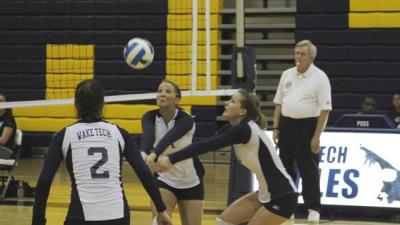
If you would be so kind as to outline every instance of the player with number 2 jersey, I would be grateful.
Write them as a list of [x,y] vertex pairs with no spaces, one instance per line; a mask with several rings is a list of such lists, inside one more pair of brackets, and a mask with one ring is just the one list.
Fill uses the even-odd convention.
[[[103,106],[104,95],[100,95],[98,104],[85,101],[79,102],[80,91],[90,93],[81,95],[87,97],[93,95],[90,101],[97,99],[95,93],[102,91],[102,86],[96,80],[87,80],[78,85],[75,100],[75,104],[80,120],[57,133],[52,140],[43,168],[38,181],[32,220],[32,225],[44,225],[46,221],[45,213],[47,200],[53,178],[63,158],[71,179],[71,201],[64,225],[80,224],[84,225],[95,224],[129,225],[130,214],[121,179],[123,159],[125,157],[134,170],[156,206],[160,220],[158,224],[171,224],[154,178],[142,158],[133,140],[125,130],[115,125],[102,120],[101,110]],[[90,112],[80,113],[83,107]],[[89,107],[84,105],[89,103]],[[95,105],[90,107],[90,103]],[[92,112],[100,112],[98,114]]]

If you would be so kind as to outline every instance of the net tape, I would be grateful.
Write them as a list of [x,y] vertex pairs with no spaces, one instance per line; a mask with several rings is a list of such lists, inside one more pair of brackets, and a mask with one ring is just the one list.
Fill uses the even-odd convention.
[[[55,105],[59,105],[74,104],[74,98],[69,98],[67,99],[40,100],[24,101],[2,102],[0,104],[0,108],[8,108],[27,107],[42,106]],[[142,94],[129,94],[121,95],[105,96],[105,102],[109,103],[110,102],[118,102],[135,101],[152,99],[156,99],[156,93],[146,93]],[[218,90],[193,91],[182,91],[182,97],[191,96],[230,96],[234,94],[238,89],[222,89]]]

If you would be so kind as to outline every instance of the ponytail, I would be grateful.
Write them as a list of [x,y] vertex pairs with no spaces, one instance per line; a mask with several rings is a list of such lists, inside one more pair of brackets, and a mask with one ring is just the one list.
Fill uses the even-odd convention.
[[256,124],[257,123],[261,129],[266,129],[267,127],[267,118],[260,110],[259,113],[255,120]]
[[247,115],[249,118],[257,123],[261,129],[265,129],[267,126],[267,119],[265,115],[261,112],[261,108],[260,103],[258,98],[255,94],[247,92],[246,90],[240,88],[239,92],[242,96],[241,103],[242,108],[243,108],[247,110]]

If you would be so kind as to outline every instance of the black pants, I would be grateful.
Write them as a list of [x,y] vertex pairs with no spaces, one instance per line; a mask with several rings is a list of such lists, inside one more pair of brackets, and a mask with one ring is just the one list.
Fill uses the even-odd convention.
[[280,123],[279,141],[280,157],[284,166],[292,178],[296,181],[297,173],[297,168],[302,179],[302,194],[306,208],[320,211],[320,186],[319,182],[320,178],[318,165],[319,161],[319,155],[311,152],[311,142],[317,123],[317,118],[294,119],[282,116]]

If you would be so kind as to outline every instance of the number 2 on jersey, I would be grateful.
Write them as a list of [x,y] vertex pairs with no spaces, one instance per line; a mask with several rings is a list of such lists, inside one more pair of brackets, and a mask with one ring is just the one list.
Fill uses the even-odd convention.
[[88,149],[88,155],[93,155],[96,153],[100,153],[102,157],[101,158],[101,159],[90,168],[91,176],[92,178],[97,179],[102,178],[102,179],[111,177],[110,176],[109,173],[110,172],[106,170],[102,172],[100,172],[98,171],[99,167],[106,163],[108,160],[108,156],[107,149],[103,147],[93,147]]

